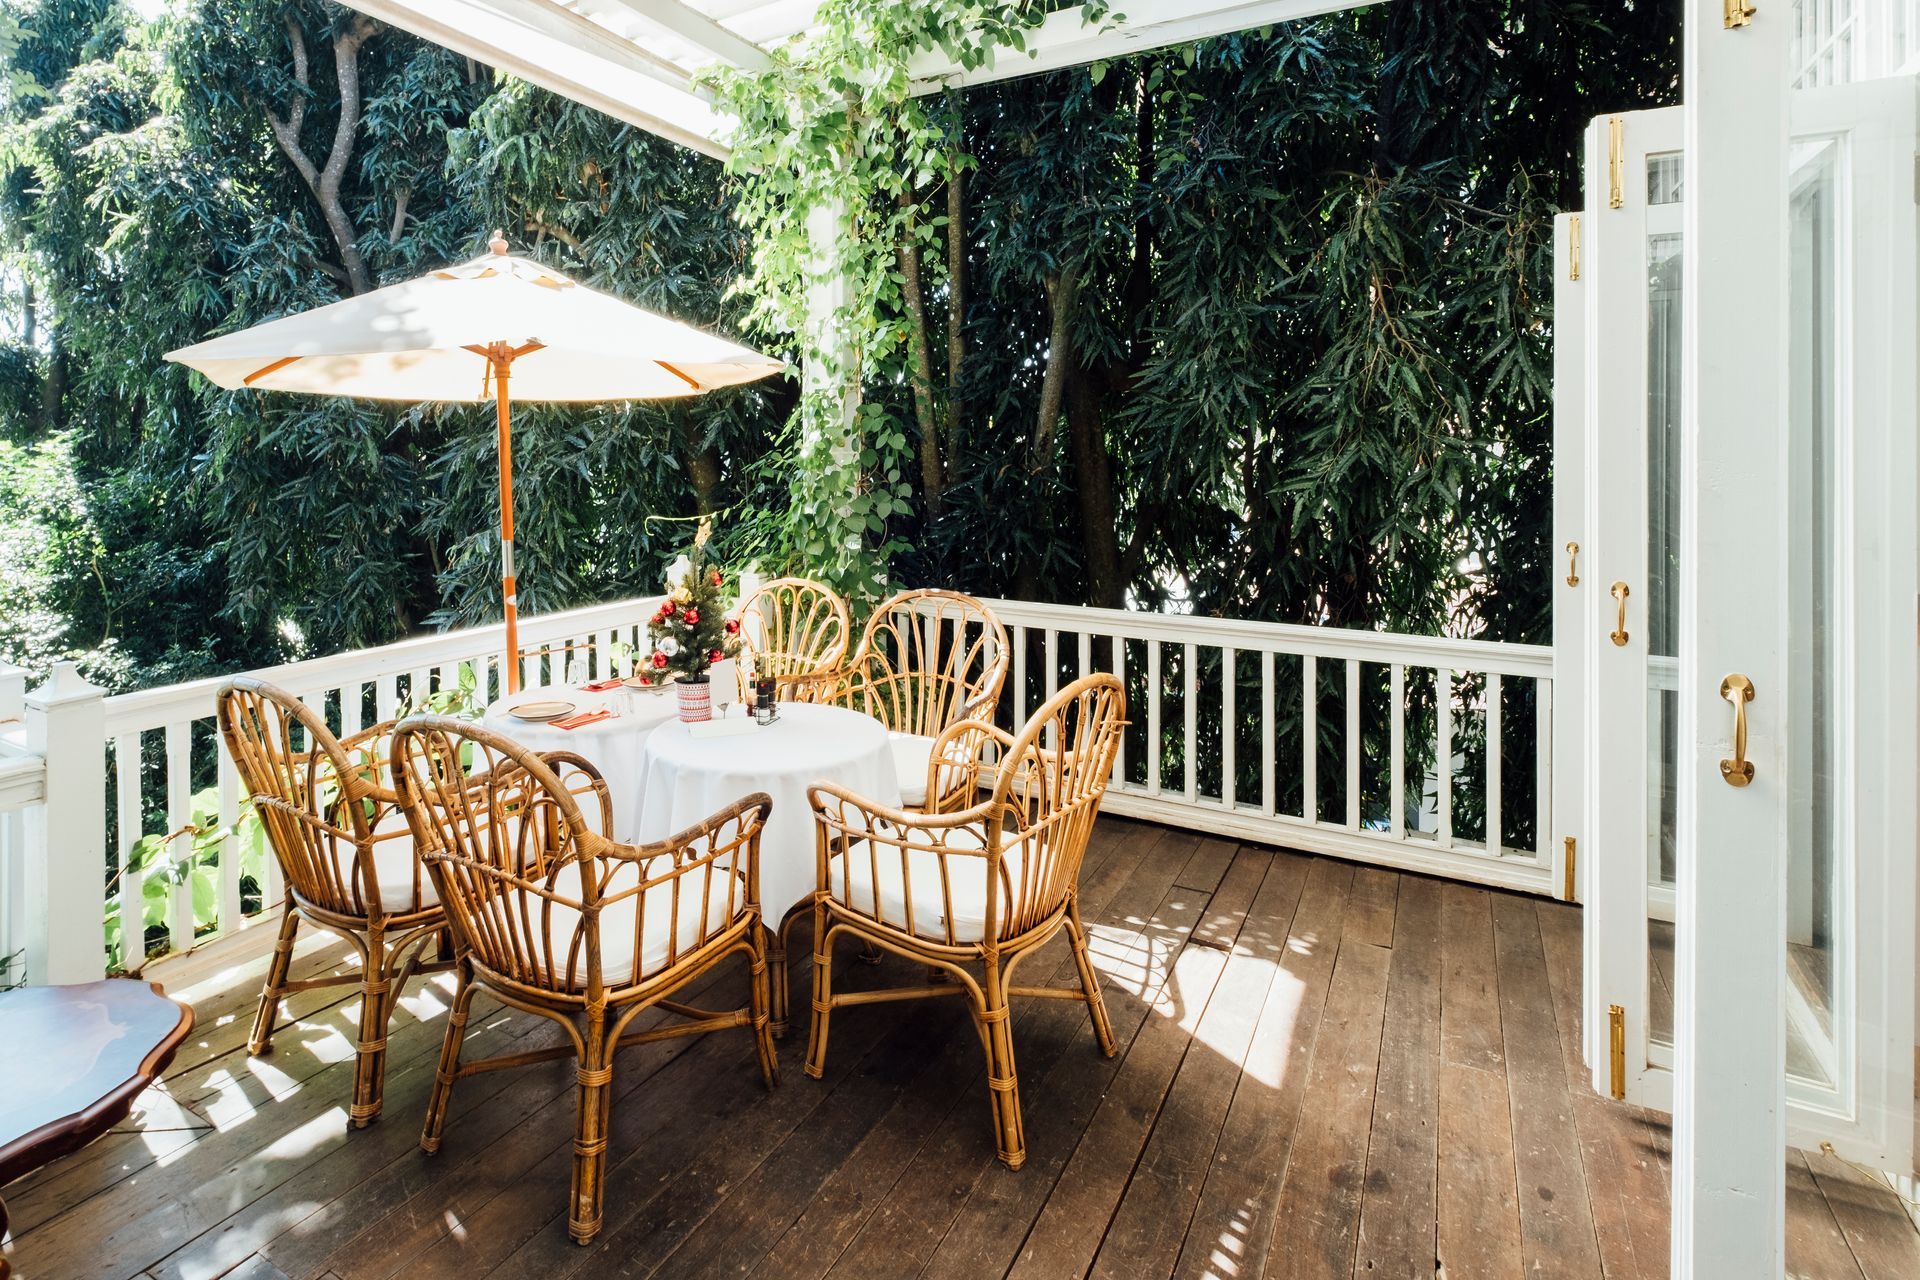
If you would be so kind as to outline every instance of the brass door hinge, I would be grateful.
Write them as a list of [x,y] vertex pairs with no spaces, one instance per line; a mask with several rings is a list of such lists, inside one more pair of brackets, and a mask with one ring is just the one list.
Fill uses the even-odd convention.
[[1564,840],[1564,884],[1563,901],[1574,902],[1576,895],[1576,838],[1568,835]]
[[1626,1091],[1624,1008],[1617,1004],[1609,1005],[1610,1094],[1616,1100],[1624,1100]]
[[1579,281],[1581,277],[1582,238],[1581,217],[1578,213],[1569,215],[1569,243],[1568,247],[1569,263],[1568,278],[1572,281]]
[[1609,190],[1608,204],[1610,209],[1621,209],[1624,203],[1625,158],[1624,117],[1616,114],[1608,117],[1609,139],[1608,170]]
[[1743,0],[1723,0],[1723,28],[1734,29],[1748,26],[1751,19],[1757,11],[1753,5]]

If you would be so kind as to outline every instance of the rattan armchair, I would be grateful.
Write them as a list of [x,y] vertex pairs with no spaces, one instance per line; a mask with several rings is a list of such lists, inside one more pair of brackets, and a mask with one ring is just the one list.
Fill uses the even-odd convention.
[[[806,1072],[817,1079],[824,1069],[832,1010],[850,1005],[944,996],[965,997],[985,1051],[998,1157],[1014,1170],[1026,1159],[1009,1005],[1015,995],[1084,1001],[1101,1051],[1111,1058],[1116,1045],[1089,955],[1078,903],[1079,870],[1124,728],[1124,692],[1118,679],[1105,673],[1086,676],[1049,700],[1016,736],[975,720],[950,725],[940,743],[965,740],[983,744],[972,765],[937,765],[956,776],[936,780],[942,812],[894,811],[829,783],[811,788],[818,832],[812,1020]],[[835,993],[832,983],[834,942],[845,934],[928,966],[950,980],[927,986]],[[1012,985],[1018,964],[1063,929],[1067,931],[1080,980],[1078,989]]]
[[[747,797],[690,829],[644,847],[620,844],[602,835],[612,821],[608,788],[587,760],[567,753],[536,754],[470,722],[428,715],[402,721],[394,738],[398,792],[448,916],[455,943],[457,988],[421,1139],[429,1154],[440,1149],[453,1083],[466,1075],[563,1057],[575,1057],[578,1092],[569,1221],[571,1238],[585,1245],[601,1230],[614,1056],[627,1045],[733,1028],[749,1029],[767,1087],[777,1082],[777,1063],[768,1025],[769,983],[759,905],[758,842],[772,802],[763,793]],[[510,1006],[552,1019],[568,1031],[561,1046],[462,1064],[460,1055],[471,1002],[481,986]],[[749,982],[746,1006],[716,1012],[671,999],[682,987],[737,954],[747,959]],[[651,1007],[674,1016],[667,1023],[629,1034],[632,1021]]]
[[749,695],[753,678],[772,677],[777,681],[781,701],[819,701],[832,691],[852,634],[848,602],[829,587],[805,578],[785,577],[764,584],[740,606],[743,660],[736,665],[742,700]]
[[927,786],[934,759],[934,743],[954,724],[968,720],[991,721],[1008,669],[1011,649],[1004,626],[982,602],[963,594],[934,590],[902,592],[881,604],[869,619],[853,657],[839,675],[829,700],[878,718],[890,731],[904,806],[912,810],[931,804]]
[[[413,839],[392,787],[389,753],[393,723],[385,721],[341,741],[314,710],[283,689],[252,678],[235,678],[218,691],[217,718],[222,738],[279,866],[286,890],[283,915],[248,1046],[254,1055],[270,1052],[280,1001],[293,992],[336,984],[356,984],[362,992],[350,1121],[356,1129],[374,1122],[382,1108],[387,1021],[412,974],[450,969],[439,898],[415,855]],[[296,933],[302,919],[347,939],[361,960],[358,972],[293,982],[288,977]],[[441,959],[422,961],[425,945],[439,939]]]

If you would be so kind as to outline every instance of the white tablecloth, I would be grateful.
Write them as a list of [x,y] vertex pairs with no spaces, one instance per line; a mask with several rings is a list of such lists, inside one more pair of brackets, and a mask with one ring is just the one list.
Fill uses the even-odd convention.
[[[571,751],[585,758],[599,770],[608,784],[614,815],[614,830],[607,834],[616,840],[633,841],[640,828],[643,746],[655,728],[677,716],[676,694],[670,687],[660,692],[605,691],[591,692],[564,685],[524,690],[488,706],[483,718],[484,726],[538,752]],[[572,730],[518,720],[508,713],[512,706],[539,701],[570,701],[582,712],[610,705],[617,716]]]
[[782,703],[779,722],[738,736],[695,738],[677,720],[650,736],[645,744],[645,778],[640,827],[641,843],[660,839],[692,826],[749,794],[762,790],[772,796],[772,812],[761,840],[760,881],[763,918],[769,928],[777,928],[787,912],[810,897],[816,886],[814,821],[806,790],[814,783],[827,780],[888,806],[898,807],[901,796],[886,728],[876,720],[855,711],[824,705]]

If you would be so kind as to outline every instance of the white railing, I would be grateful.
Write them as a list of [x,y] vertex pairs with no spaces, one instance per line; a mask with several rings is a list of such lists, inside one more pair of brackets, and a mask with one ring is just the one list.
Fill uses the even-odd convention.
[[1542,833],[1551,831],[1552,650],[1546,647],[992,600],[1013,641],[1013,665],[1001,715],[1016,724],[1065,683],[1095,668],[1119,674],[1127,686],[1130,725],[1105,810],[1244,839],[1537,893],[1553,892],[1555,851]]
[[[999,718],[1013,726],[1082,671],[1112,670],[1127,683],[1130,721],[1108,811],[1247,840],[1538,893],[1551,893],[1559,871],[1541,833],[1549,831],[1552,653],[1549,648],[993,600],[1015,646]],[[64,663],[44,687],[26,696],[0,672],[0,946],[26,949],[28,981],[79,981],[103,971],[106,959],[136,971],[152,953],[182,951],[244,928],[283,895],[277,868],[253,826],[239,822],[242,792],[213,725],[220,677],[104,698]],[[253,672],[296,693],[342,736],[425,703],[481,705],[502,693],[501,628],[495,624]],[[659,599],[651,596],[524,620],[522,682],[529,687],[564,678],[573,662],[592,677],[624,673]]]
[[26,982],[28,957],[33,940],[34,920],[27,907],[33,900],[35,869],[29,866],[28,812],[39,807],[45,799],[45,761],[28,750],[25,716],[25,673],[12,667],[0,667],[0,991]]
[[[136,970],[150,950],[182,951],[238,929],[283,895],[277,864],[257,842],[245,844],[234,831],[242,793],[230,760],[217,743],[215,705],[220,677],[105,698],[105,732],[113,779],[112,836],[119,876],[106,904],[109,924],[117,923],[121,967]],[[296,694],[344,737],[439,695],[483,705],[503,692],[503,630],[497,623],[251,672]],[[566,664],[578,661],[596,678],[616,669],[618,646],[634,646],[660,598],[652,596],[526,619],[521,623],[522,682],[529,687],[563,676]],[[150,896],[164,898],[165,948],[146,945]],[[155,858],[153,839],[165,842]]]

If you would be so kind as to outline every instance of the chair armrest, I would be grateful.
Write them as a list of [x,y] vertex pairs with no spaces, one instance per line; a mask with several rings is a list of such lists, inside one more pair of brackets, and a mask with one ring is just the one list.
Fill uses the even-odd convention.
[[579,804],[584,792],[590,792],[598,798],[591,811],[582,804],[583,815],[591,822],[597,817],[599,824],[594,833],[609,840],[614,839],[612,802],[609,789],[601,773],[593,763],[575,752],[560,750],[542,753],[540,758],[559,778],[563,785],[567,785],[569,773],[578,773],[588,781],[584,791],[568,785],[567,789]]
[[[582,844],[583,855],[610,861],[637,863],[641,868],[641,883],[615,897],[626,897],[723,859],[731,852],[731,869],[747,878],[749,904],[759,905],[759,842],[773,802],[766,793],[754,793],[719,811],[691,827],[646,845],[634,845],[596,836]],[[672,869],[655,874],[647,865],[669,858]]]
[[983,757],[988,745],[993,744],[1004,752],[1016,745],[1014,736],[983,719],[964,719],[951,724],[937,736],[929,754],[924,809],[931,814],[970,808],[979,801],[983,775],[991,766]]

